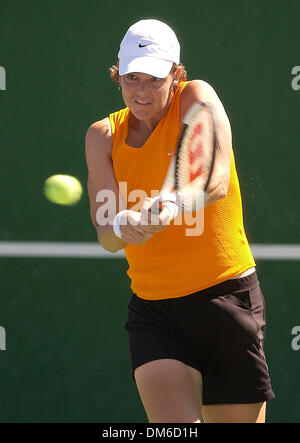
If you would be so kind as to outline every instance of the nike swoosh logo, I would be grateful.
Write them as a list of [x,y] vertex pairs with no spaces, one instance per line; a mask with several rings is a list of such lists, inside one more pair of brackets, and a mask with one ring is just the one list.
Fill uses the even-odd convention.
[[142,48],[150,45],[151,44],[147,44],[143,45],[140,43],[139,42],[139,47]]
[[169,153],[168,151],[168,156],[174,155],[176,151]]

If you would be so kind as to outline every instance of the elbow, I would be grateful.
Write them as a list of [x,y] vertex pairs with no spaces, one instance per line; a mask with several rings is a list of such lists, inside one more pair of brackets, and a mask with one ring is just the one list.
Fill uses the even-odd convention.
[[224,199],[222,198],[226,197],[228,189],[228,186],[224,185],[222,185],[218,188],[217,193],[218,200],[219,199]]
[[230,177],[224,174],[219,182],[219,186],[218,184],[216,191],[218,200],[223,198],[226,197],[228,191],[229,185]]
[[206,195],[205,201],[204,205],[207,206],[213,203],[226,197],[228,190],[228,183],[222,180],[219,183],[216,187],[210,190]]

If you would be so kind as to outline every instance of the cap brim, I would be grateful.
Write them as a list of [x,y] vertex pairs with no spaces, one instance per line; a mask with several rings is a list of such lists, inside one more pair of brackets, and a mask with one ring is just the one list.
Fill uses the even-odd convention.
[[160,59],[153,57],[145,56],[143,57],[128,57],[119,59],[119,75],[122,76],[134,72],[138,73],[142,73],[154,76],[154,77],[163,78],[167,77],[170,72],[173,65],[173,62]]

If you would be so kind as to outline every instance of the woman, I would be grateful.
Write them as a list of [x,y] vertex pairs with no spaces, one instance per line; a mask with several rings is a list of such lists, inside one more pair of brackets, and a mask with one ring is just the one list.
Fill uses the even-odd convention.
[[[165,24],[156,20],[141,20],[130,27],[121,42],[118,65],[111,68],[111,76],[120,86],[126,107],[91,125],[86,134],[86,156],[89,173],[88,184],[92,220],[96,228],[100,244],[108,251],[115,252],[124,248],[129,265],[129,273],[133,293],[129,305],[129,316],[126,326],[129,336],[133,376],[150,422],[201,422],[231,422],[264,422],[266,401],[274,397],[271,387],[263,346],[265,323],[263,298],[255,270],[255,263],[244,231],[240,193],[232,149],[230,124],[221,102],[211,86],[202,80],[186,81],[186,72],[180,61],[180,47],[175,33]],[[187,235],[187,225],[172,220],[176,215],[175,204],[171,201],[163,203],[163,210],[154,222],[149,217],[155,194],[160,190],[179,136],[184,115],[195,101],[210,102],[215,113],[219,148],[213,173],[205,201],[204,216],[204,229],[201,235]]]

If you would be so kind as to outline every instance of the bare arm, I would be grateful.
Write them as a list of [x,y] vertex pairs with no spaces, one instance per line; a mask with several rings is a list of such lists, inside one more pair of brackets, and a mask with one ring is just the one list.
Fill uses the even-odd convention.
[[216,155],[214,168],[210,183],[205,196],[205,207],[217,200],[224,197],[227,192],[230,179],[230,171],[232,147],[232,137],[230,123],[223,106],[214,89],[206,82],[199,80],[194,80],[187,84],[182,93],[180,105],[180,117],[182,122],[185,114],[192,104],[197,101],[209,102],[213,108],[216,121],[216,126],[218,145]]
[[110,125],[107,117],[104,119],[95,123],[88,128],[85,141],[86,149],[86,159],[88,170],[88,191],[90,203],[90,211],[91,219],[96,229],[99,243],[107,250],[111,252],[115,252],[127,245],[127,243],[115,236],[112,227],[113,216],[109,221],[109,214],[106,212],[107,220],[97,218],[97,210],[106,202],[100,203],[96,201],[99,191],[110,190],[114,192],[117,212],[119,211],[118,202],[118,198],[119,194],[117,184],[114,175],[111,153],[112,147],[112,137],[110,131]]
[[[111,252],[115,252],[125,247],[128,243],[141,244],[148,240],[153,234],[146,228],[132,223],[137,219],[138,213],[132,213],[128,215],[128,224],[121,227],[122,239],[116,236],[113,229],[113,221],[114,217],[118,212],[126,207],[126,202],[123,202],[123,207],[119,208],[119,189],[115,178],[112,159],[112,137],[110,127],[109,119],[106,118],[91,125],[86,134],[86,159],[88,170],[88,191],[90,203],[90,213],[92,221],[97,231],[98,240],[102,247]],[[108,199],[99,198],[106,195],[111,195]]]

